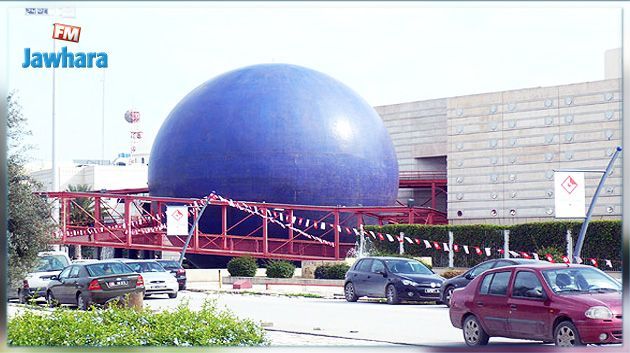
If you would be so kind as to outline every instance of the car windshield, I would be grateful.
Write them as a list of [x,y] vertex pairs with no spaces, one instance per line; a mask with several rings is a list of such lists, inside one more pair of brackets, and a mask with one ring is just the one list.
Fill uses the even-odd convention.
[[179,268],[179,266],[178,262],[174,261],[158,261],[164,268],[168,269],[175,268]]
[[434,273],[424,265],[418,261],[408,260],[404,260],[385,260],[386,265],[392,273],[413,274],[432,274]]
[[136,272],[142,273],[151,272],[165,272],[164,268],[156,262],[129,262],[131,263],[126,263]]
[[600,270],[594,268],[580,267],[574,267],[572,268],[566,268],[542,271],[545,280],[549,286],[555,293],[565,294],[603,292],[621,292],[621,284]]
[[66,257],[59,255],[48,255],[46,256],[42,256],[38,258],[38,264],[37,262],[36,272],[60,271],[68,265],[70,265]]
[[133,273],[134,271],[128,266],[122,263],[110,262],[104,263],[98,263],[87,265],[85,265],[90,277],[97,277],[110,275],[123,274]]

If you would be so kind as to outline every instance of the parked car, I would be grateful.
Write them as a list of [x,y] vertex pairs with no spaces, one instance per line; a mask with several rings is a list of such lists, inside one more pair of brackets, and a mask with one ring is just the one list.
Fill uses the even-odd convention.
[[125,264],[118,261],[102,261],[97,262],[73,264],[64,268],[58,276],[53,276],[46,291],[46,300],[51,307],[61,304],[77,305],[80,309],[85,310],[93,304],[104,304],[111,300],[123,298],[126,294],[141,293],[145,290],[143,277]]
[[169,298],[176,298],[179,287],[177,280],[170,272],[164,269],[159,263],[154,260],[143,260],[121,259],[121,261],[130,266],[135,271],[141,274],[145,281],[145,297],[155,294],[168,294]]
[[155,260],[162,265],[166,270],[170,271],[171,274],[175,276],[179,285],[179,290],[186,290],[186,283],[187,279],[186,274],[186,270],[181,266],[180,266],[179,262],[174,260],[169,260],[159,259]]
[[385,297],[388,304],[396,304],[403,300],[416,301],[439,301],[439,289],[444,279],[436,274],[419,261],[411,259],[396,257],[368,257],[357,261],[346,274],[344,286],[345,299],[350,302],[357,301],[359,297],[365,296],[372,297]]
[[515,265],[522,264],[529,264],[537,262],[537,260],[527,259],[510,258],[508,259],[494,259],[483,262],[471,268],[460,275],[446,280],[441,288],[440,299],[446,306],[450,306],[450,301],[452,294],[455,289],[465,287],[476,277],[480,274],[489,269]]
[[34,271],[28,274],[22,282],[22,287],[12,292],[17,294],[20,303],[25,303],[32,299],[45,298],[48,284],[53,276],[59,274],[64,268],[70,264],[70,259],[65,252],[48,251],[38,253],[38,261]]
[[468,346],[486,345],[490,337],[496,336],[553,342],[558,346],[575,346],[585,344],[597,344],[622,343],[622,299],[620,283],[599,269],[587,265],[539,263],[491,269],[477,276],[467,287],[453,291],[449,313],[452,325],[463,330],[464,340]]

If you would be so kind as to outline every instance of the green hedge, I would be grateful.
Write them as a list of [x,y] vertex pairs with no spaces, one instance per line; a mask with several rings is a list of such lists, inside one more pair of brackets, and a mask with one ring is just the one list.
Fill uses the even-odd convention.
[[232,277],[253,277],[256,275],[256,271],[258,267],[255,259],[251,257],[245,256],[247,257],[235,257],[230,260],[227,265],[227,269]]
[[323,265],[316,267],[314,274],[315,279],[344,279],[346,274],[350,267],[349,265],[345,264],[336,264],[332,265]]
[[282,260],[272,260],[267,263],[266,268],[266,276],[270,278],[292,278],[294,274],[295,270],[295,265],[290,262]]
[[185,304],[172,311],[154,312],[148,309],[138,310],[112,307],[104,310],[96,310],[83,311],[59,308],[50,313],[28,310],[8,320],[7,343],[11,346],[90,346],[95,347],[114,346],[256,346],[268,344],[263,328],[249,319],[239,319],[229,312],[218,310],[212,302],[205,302],[199,310],[192,311]]
[[[366,230],[397,236],[403,231],[407,237],[425,239],[439,243],[448,242],[448,230],[452,231],[455,244],[484,247],[503,248],[503,230],[510,229],[510,249],[516,251],[537,252],[544,248],[552,247],[566,253],[566,235],[567,229],[571,229],[574,245],[576,242],[582,222],[570,221],[557,221],[520,224],[509,226],[487,225],[403,225],[367,226]],[[582,258],[610,259],[613,263],[613,270],[621,270],[622,244],[621,221],[590,221],[582,252]],[[426,249],[423,243],[413,245],[405,242],[405,253],[414,256],[431,256],[435,267],[448,267],[448,253],[440,250]],[[489,257],[476,255],[473,248],[467,256],[462,249],[454,256],[455,267],[469,267],[491,258],[503,257],[495,252]],[[398,254],[399,245],[397,241],[393,242],[376,240],[367,237],[376,251],[383,254]],[[599,268],[609,269],[604,263],[600,263]]]

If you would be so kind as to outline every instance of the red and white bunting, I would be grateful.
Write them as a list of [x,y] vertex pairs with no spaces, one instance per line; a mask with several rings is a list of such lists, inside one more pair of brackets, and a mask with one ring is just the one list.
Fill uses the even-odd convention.
[[457,244],[453,244],[453,248],[454,252],[459,252],[459,245]]
[[556,261],[554,261],[552,256],[550,255],[552,254],[546,254],[545,257],[548,262],[554,263]]
[[489,256],[487,257],[491,256],[491,248],[487,247],[485,249],[486,256]]
[[431,248],[431,246],[428,240],[423,240],[424,244],[425,244],[425,248],[427,249]]
[[447,243],[442,243],[444,252],[450,252],[450,251],[449,247]]
[[433,244],[433,245],[436,250],[440,250],[440,246],[438,242],[434,241]]
[[477,255],[482,255],[482,252],[480,248],[475,246],[474,248]]
[[566,256],[562,256],[562,260],[563,262],[568,264],[569,262],[570,264],[570,259]]
[[612,265],[612,264],[611,260],[605,260],[606,265],[610,268],[614,267]]
[[466,254],[469,254],[469,249],[467,245],[463,245],[464,251]]
[[413,242],[411,238],[407,237],[405,237],[405,239],[408,243],[413,244]]
[[596,259],[595,258],[591,258],[590,260],[592,265],[596,267],[598,267],[598,263]]

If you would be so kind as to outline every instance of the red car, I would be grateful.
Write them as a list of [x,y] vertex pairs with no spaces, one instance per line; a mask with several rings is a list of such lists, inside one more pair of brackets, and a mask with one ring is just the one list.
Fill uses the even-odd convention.
[[450,318],[452,325],[462,329],[466,345],[477,346],[487,344],[489,337],[495,336],[553,342],[558,346],[575,346],[585,344],[597,344],[622,343],[622,306],[621,283],[600,270],[591,266],[572,264],[536,263],[538,264],[512,266],[488,270],[477,277],[465,288],[455,290],[451,299]]

